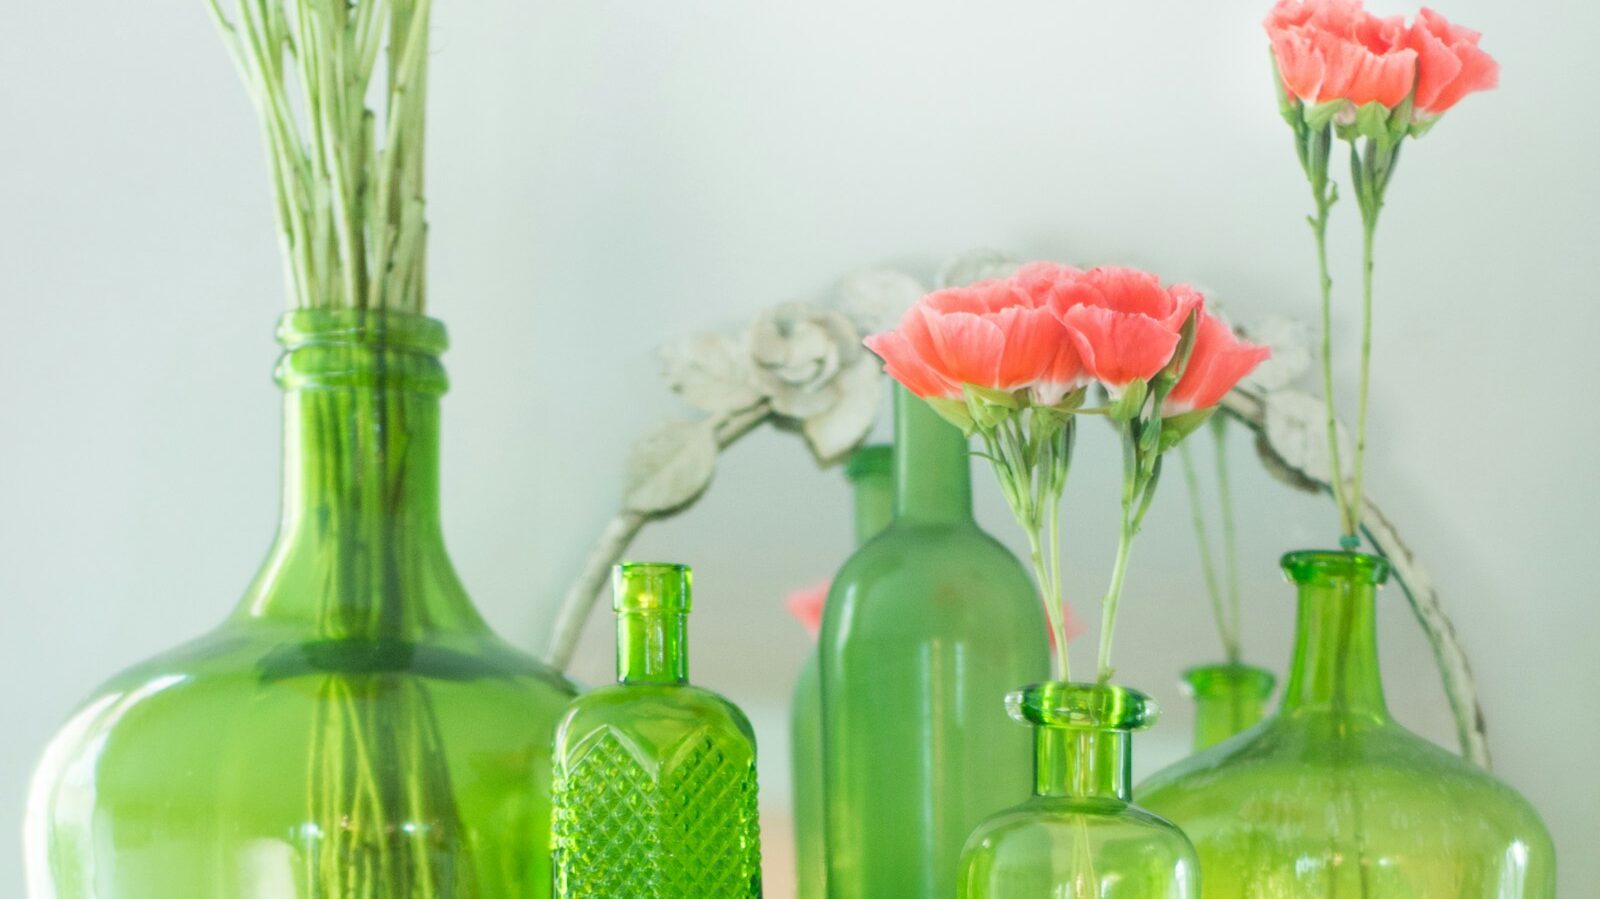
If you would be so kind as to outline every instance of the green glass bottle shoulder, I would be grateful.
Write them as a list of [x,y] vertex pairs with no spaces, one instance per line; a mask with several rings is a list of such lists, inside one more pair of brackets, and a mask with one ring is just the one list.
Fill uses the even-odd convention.
[[1198,899],[1198,864],[1192,844],[1170,822],[1134,806],[1037,797],[986,820],[972,835],[964,854],[957,899],[1032,899],[1036,897],[1071,899]]
[[[549,798],[547,774],[555,725],[574,691],[563,678],[494,637],[474,610],[444,552],[437,517],[438,394],[443,391],[441,325],[421,317],[300,312],[286,317],[280,378],[286,391],[284,519],[276,545],[236,612],[211,633],[114,676],[81,705],[45,750],[30,793],[24,839],[30,896],[58,899],[234,899],[241,896],[527,897],[548,895]],[[376,515],[360,473],[385,462],[386,515]]]
[[1139,803],[1183,827],[1200,853],[1206,897],[1264,896],[1501,899],[1546,899],[1554,895],[1555,856],[1549,834],[1532,806],[1510,787],[1474,765],[1406,730],[1388,715],[1377,665],[1373,594],[1387,575],[1387,564],[1375,557],[1340,553],[1295,553],[1285,557],[1285,568],[1300,590],[1294,661],[1279,711],[1255,727],[1158,773],[1138,789]]

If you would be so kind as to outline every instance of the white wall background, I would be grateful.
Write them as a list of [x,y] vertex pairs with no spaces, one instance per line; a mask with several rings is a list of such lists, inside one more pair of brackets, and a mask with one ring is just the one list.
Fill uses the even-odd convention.
[[[454,331],[446,431],[446,507],[456,561],[494,624],[530,645],[616,496],[616,471],[631,434],[678,409],[655,381],[652,348],[667,335],[746,315],[779,299],[820,296],[847,270],[892,262],[929,276],[943,258],[980,243],[1031,255],[1140,265],[1214,290],[1237,316],[1315,313],[1306,193],[1272,97],[1257,0],[1182,2],[568,3],[439,2],[432,107],[433,309]],[[271,328],[283,296],[256,125],[199,1],[79,3],[6,3],[0,35],[0,381],[0,846],[15,846],[26,774],[40,745],[73,703],[113,670],[210,626],[238,596],[273,531],[277,433]],[[1591,465],[1600,431],[1587,390],[1596,377],[1599,176],[1594,166],[1597,7],[1577,0],[1440,0],[1449,16],[1482,29],[1505,71],[1501,90],[1470,99],[1406,154],[1381,233],[1371,487],[1435,571],[1479,677],[1499,773],[1535,801],[1556,834],[1567,896],[1599,883],[1600,787],[1587,769],[1600,745],[1597,591],[1591,571],[1600,494]],[[837,472],[815,473],[797,439],[762,433],[738,448],[697,510],[646,535],[638,552],[697,563],[696,675],[754,710],[766,733],[768,797],[783,803],[781,708],[807,642],[780,608],[784,591],[831,571],[848,549],[847,493]],[[1198,584],[1185,500],[1174,478],[1138,546],[1119,638],[1122,676],[1164,699],[1171,715],[1141,745],[1141,768],[1169,758],[1186,739],[1187,713],[1172,684],[1180,667],[1218,654]],[[1281,550],[1329,543],[1333,512],[1245,467],[1239,477],[1251,655],[1281,670],[1287,658],[1290,602],[1273,564]],[[1112,547],[1114,457],[1109,436],[1088,432],[1072,489],[1069,557],[1082,596],[1101,589]],[[1383,610],[1384,663],[1392,704],[1401,720],[1442,743],[1453,738],[1427,650],[1396,591]],[[1355,282],[1355,210],[1345,203],[1333,228],[1344,300]],[[1008,539],[1015,528],[980,470],[980,517]],[[605,678],[610,652],[598,621],[579,673]],[[17,852],[0,849],[0,894],[18,890]],[[1347,337],[1356,318],[1347,303],[1335,323]],[[1354,387],[1348,353],[1338,377]]]

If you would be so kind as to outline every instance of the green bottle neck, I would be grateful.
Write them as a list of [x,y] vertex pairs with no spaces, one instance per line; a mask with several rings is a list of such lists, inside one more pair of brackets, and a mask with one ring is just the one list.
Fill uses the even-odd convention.
[[927,523],[971,521],[972,513],[969,448],[967,440],[956,427],[944,420],[924,402],[897,385],[894,389],[895,444],[894,449],[895,517]]
[[876,445],[860,448],[850,460],[848,475],[852,485],[855,534],[855,545],[859,546],[878,534],[890,521],[894,515],[895,491],[893,472],[893,449],[887,446]]
[[314,638],[407,641],[435,632],[487,631],[465,592],[445,551],[439,505],[439,399],[447,383],[437,357],[445,345],[444,327],[430,318],[394,313],[301,311],[285,316],[278,331],[286,349],[277,377],[285,392],[282,515],[275,544],[237,615],[303,628]]
[[1185,688],[1193,700],[1195,711],[1194,747],[1196,751],[1210,747],[1253,726],[1261,720],[1275,681],[1274,675],[1264,669],[1242,664],[1224,664],[1198,667],[1185,672],[1183,678]]
[[686,684],[688,680],[687,633],[687,614],[674,611],[628,611],[618,613],[616,634],[617,644],[617,680],[623,684]]
[[1039,725],[1034,727],[1034,794],[1040,797],[1131,801],[1131,735],[1128,731],[1098,728]]
[[1387,721],[1388,715],[1379,669],[1376,633],[1376,590],[1387,574],[1387,563],[1377,557],[1342,553],[1295,553],[1285,557],[1284,569],[1298,586],[1298,613],[1296,643],[1282,705],[1283,713],[1312,710]]

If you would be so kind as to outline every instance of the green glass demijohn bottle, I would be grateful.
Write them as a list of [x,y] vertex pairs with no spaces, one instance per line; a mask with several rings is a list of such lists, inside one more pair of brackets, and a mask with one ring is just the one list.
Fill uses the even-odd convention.
[[1276,680],[1270,671],[1240,662],[1196,666],[1183,672],[1182,685],[1185,693],[1193,700],[1195,716],[1193,750],[1198,752],[1251,728],[1261,721]]
[[[797,681],[791,707],[791,765],[799,899],[825,899],[826,872],[821,720],[821,696],[818,669],[818,655],[814,650],[807,658]],[[853,489],[855,534],[857,548],[886,527],[893,513],[892,446],[871,444],[852,453],[845,470]]]
[[691,574],[687,566],[659,563],[626,563],[615,568],[613,605],[617,613],[617,684],[594,690],[574,700],[557,728],[554,753],[553,852],[556,896],[565,899],[747,899],[762,896],[754,732],[742,711],[718,695],[688,684],[686,625],[691,603]]
[[1388,714],[1378,670],[1374,595],[1390,571],[1384,559],[1354,552],[1295,552],[1284,557],[1283,568],[1299,589],[1297,634],[1289,678],[1278,712],[1256,727],[1156,774],[1137,791],[1140,804],[1178,824],[1195,844],[1202,866],[1203,896],[1213,899],[1284,897],[1291,899],[1549,899],[1555,895],[1555,860],[1550,835],[1526,799],[1478,767],[1405,730]]
[[469,601],[444,549],[438,498],[439,398],[447,385],[438,358],[445,345],[445,329],[433,319],[396,312],[305,310],[286,315],[278,332],[286,351],[277,372],[285,397],[283,509],[277,538],[257,577],[232,615],[210,633],[114,677],[85,702],[48,746],[33,782],[26,818],[26,873],[31,899],[520,899],[549,895],[549,742],[573,690],[563,678],[495,637]]
[[822,695],[828,896],[835,899],[947,899],[955,893],[957,859],[968,834],[985,817],[1025,791],[1029,781],[1027,734],[1007,720],[1002,698],[1017,685],[1046,679],[1049,662],[1043,609],[1029,577],[1011,552],[977,527],[972,517],[968,444],[959,431],[902,388],[895,387],[895,517],[887,528],[848,559],[834,580],[825,606],[819,644]]
[[1198,899],[1199,864],[1192,845],[1174,825],[1131,804],[1131,733],[1155,722],[1157,705],[1141,692],[1109,685],[1046,681],[1008,694],[1005,702],[1014,719],[1033,728],[1033,794],[1027,801],[989,817],[973,831],[961,856],[957,899]]

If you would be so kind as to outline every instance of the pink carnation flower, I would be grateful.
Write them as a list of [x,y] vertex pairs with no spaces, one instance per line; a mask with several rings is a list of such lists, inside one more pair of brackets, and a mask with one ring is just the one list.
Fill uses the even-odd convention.
[[1005,391],[1029,389],[1037,401],[1050,405],[1087,382],[1082,364],[1059,319],[1008,280],[997,280],[937,291],[924,297],[903,317],[899,329],[870,336],[865,344],[885,361],[886,371],[918,397],[960,399],[962,384]]
[[1499,64],[1478,46],[1479,32],[1449,23],[1443,16],[1428,8],[1423,8],[1405,36],[1405,45],[1416,53],[1418,58],[1415,109],[1417,118],[1437,118],[1470,93],[1493,88],[1498,84]]
[[1343,100],[1358,107],[1374,101],[1390,109],[1401,104],[1411,92],[1417,74],[1417,51],[1406,45],[1407,34],[1403,17],[1379,18],[1365,11],[1358,0],[1279,0],[1264,21],[1278,73],[1286,93],[1310,105]]
[[1116,396],[1134,380],[1150,380],[1171,361],[1187,317],[1203,303],[1200,294],[1188,285],[1163,286],[1157,276],[1130,268],[1100,267],[1084,272],[1053,291],[1048,302],[1069,333],[1087,372]]

